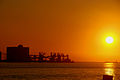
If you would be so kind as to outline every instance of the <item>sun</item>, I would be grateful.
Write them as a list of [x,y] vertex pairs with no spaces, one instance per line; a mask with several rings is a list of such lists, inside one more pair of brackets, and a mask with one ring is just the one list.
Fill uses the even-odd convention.
[[109,44],[113,43],[113,37],[107,37],[106,40],[107,43]]

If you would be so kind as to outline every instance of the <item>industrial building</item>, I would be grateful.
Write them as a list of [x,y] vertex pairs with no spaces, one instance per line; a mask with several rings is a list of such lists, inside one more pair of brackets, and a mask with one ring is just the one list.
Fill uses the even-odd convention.
[[23,62],[30,61],[29,54],[29,47],[23,47],[22,45],[18,45],[18,47],[7,47],[7,62]]
[[[7,60],[5,61],[10,62],[60,62],[58,63],[63,62],[74,62],[70,60],[72,59],[69,58],[69,55],[64,55],[63,53],[61,54],[59,53],[55,53],[51,52],[50,55],[45,55],[45,53],[40,53],[39,51],[39,55],[34,54],[36,55],[29,55],[29,47],[23,47],[22,45],[18,45],[18,47],[7,47]],[[0,56],[1,58],[1,54]]]
[[71,58],[70,60],[69,55],[65,55],[62,53],[63,54],[57,53],[55,53],[51,52],[50,55],[45,55],[45,53],[40,53],[39,51],[39,55],[30,55],[31,60],[35,62],[59,62],[57,63],[65,62],[69,63],[74,61],[71,61]]

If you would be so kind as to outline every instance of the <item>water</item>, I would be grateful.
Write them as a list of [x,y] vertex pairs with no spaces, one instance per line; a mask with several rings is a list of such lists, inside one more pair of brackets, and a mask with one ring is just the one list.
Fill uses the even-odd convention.
[[0,80],[102,80],[102,76],[105,74],[109,75],[113,75],[114,76],[114,80],[120,80],[120,63],[0,63]]

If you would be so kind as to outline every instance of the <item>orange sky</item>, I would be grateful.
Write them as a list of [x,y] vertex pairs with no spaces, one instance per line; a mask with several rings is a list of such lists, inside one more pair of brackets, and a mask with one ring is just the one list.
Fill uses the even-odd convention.
[[[5,53],[6,53],[6,47],[9,46],[16,46],[19,44],[30,47],[30,54],[37,53],[40,51],[48,53],[52,51],[57,52],[62,52],[68,54],[70,54],[71,58],[76,61],[116,61],[116,60],[120,61],[120,45],[119,41],[120,29],[120,15],[119,17],[120,11],[120,1],[118,0],[0,0],[0,50]],[[109,45],[104,42],[104,37],[111,35],[115,38],[115,42],[113,44]]]

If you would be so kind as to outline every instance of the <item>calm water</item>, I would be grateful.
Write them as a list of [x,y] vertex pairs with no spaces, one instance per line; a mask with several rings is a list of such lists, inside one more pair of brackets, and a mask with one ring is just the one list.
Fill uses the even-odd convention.
[[102,80],[102,75],[106,74],[108,75],[112,75],[114,76],[114,80],[120,80],[120,63],[0,63],[0,80]]

